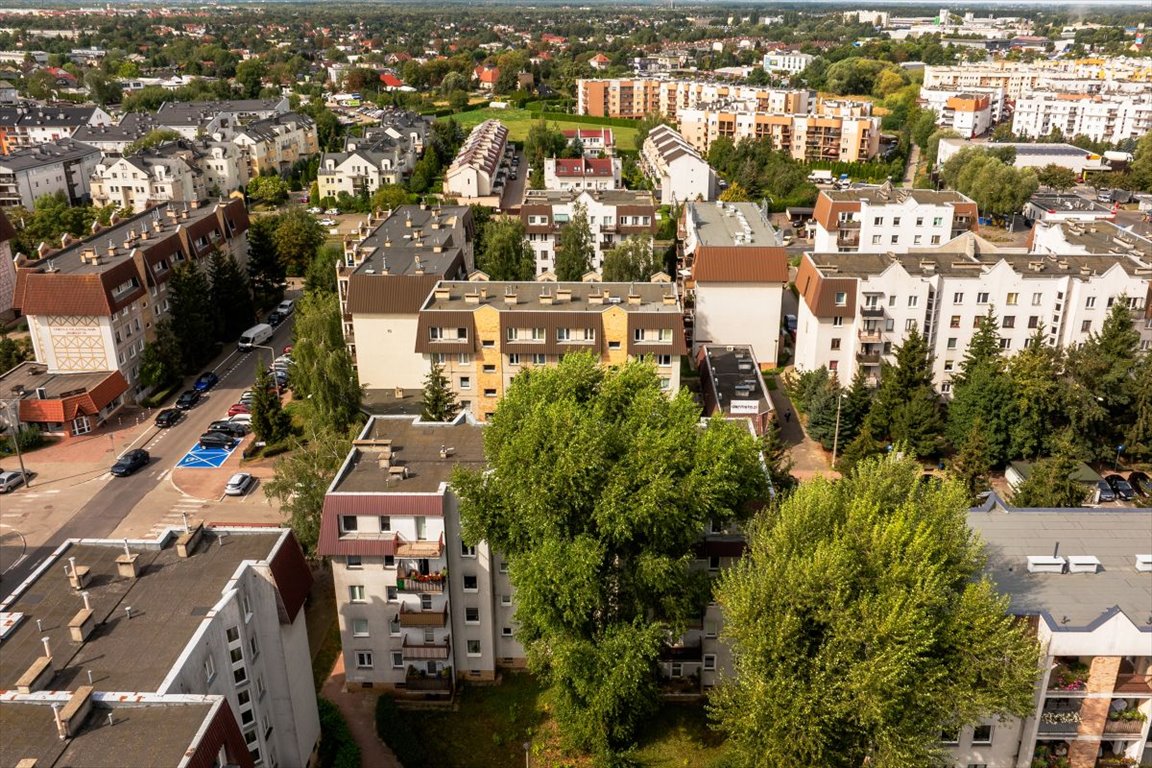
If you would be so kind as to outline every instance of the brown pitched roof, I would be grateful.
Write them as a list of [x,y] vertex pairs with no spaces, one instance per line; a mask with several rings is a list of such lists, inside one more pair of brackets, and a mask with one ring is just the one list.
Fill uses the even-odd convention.
[[347,308],[351,314],[416,314],[443,275],[437,274],[415,275],[371,275],[353,274],[349,279]]
[[72,421],[79,414],[95,416],[114,399],[128,390],[128,384],[119,370],[108,373],[105,379],[89,389],[74,395],[47,399],[23,398],[19,401],[19,416],[21,421],[34,422],[65,423]]
[[703,246],[697,249],[693,269],[693,277],[697,283],[706,282],[788,283],[788,259],[786,250],[781,247],[757,246]]
[[270,568],[276,584],[284,614],[281,620],[288,619],[284,623],[292,623],[303,606],[313,584],[313,577],[300,545],[293,533],[289,532],[284,536],[270,562]]
[[[796,286],[801,296],[814,316],[819,318],[844,317],[853,317],[856,312],[856,298],[858,283],[856,279],[848,277],[827,278],[812,261],[809,254],[804,254],[797,273]],[[837,306],[834,295],[841,292],[845,294],[845,304]]]

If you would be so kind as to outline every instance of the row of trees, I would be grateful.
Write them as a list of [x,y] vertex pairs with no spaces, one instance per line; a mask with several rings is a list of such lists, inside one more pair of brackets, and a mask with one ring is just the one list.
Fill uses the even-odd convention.
[[[845,470],[898,444],[920,458],[951,455],[952,467],[973,495],[986,487],[988,472],[1013,460],[1059,456],[1065,461],[1114,460],[1121,445],[1124,456],[1142,460],[1152,456],[1152,357],[1139,351],[1139,339],[1127,301],[1122,297],[1115,301],[1101,329],[1084,343],[1065,350],[1052,345],[1047,331],[1039,327],[1024,349],[1008,357],[1000,347],[999,320],[991,314],[984,317],[952,380],[952,398],[945,406],[932,386],[933,357],[923,336],[912,330],[894,352],[894,363],[883,363],[880,385],[872,390],[861,371],[846,388],[824,368],[785,379],[797,409],[807,414],[809,435],[829,449],[837,439],[842,453],[840,468]],[[1082,501],[1059,495],[1045,498],[1051,506]],[[1025,499],[1032,505],[1038,498],[1032,494]]]
[[[940,170],[940,177],[948,186],[973,199],[981,212],[998,216],[1006,216],[1021,212],[1025,204],[1036,191],[1040,183],[1037,171],[1031,168],[1017,168],[1013,166],[1015,152],[1012,147],[988,150],[971,148],[965,149],[948,159]],[[1045,173],[1047,180],[1053,180],[1052,173]]]

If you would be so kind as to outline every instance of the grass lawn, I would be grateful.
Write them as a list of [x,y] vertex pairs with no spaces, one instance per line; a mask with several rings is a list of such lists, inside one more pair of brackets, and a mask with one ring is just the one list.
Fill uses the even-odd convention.
[[[591,760],[581,756],[565,755],[560,748],[554,724],[549,717],[547,695],[529,674],[504,674],[503,684],[492,686],[470,686],[459,698],[457,711],[423,711],[410,722],[427,750],[426,765],[447,768],[504,768],[520,764],[523,759],[523,742],[531,741],[532,765],[572,768],[591,768]],[[682,705],[664,705],[642,733],[635,759],[638,765],[659,768],[722,768],[727,752],[719,736],[708,729],[702,707]]]
[[[493,109],[489,108],[455,114],[452,116],[466,131],[487,119],[498,119],[509,129],[509,141],[524,142],[532,125],[536,120],[530,111],[519,109]],[[635,150],[636,128],[604,125],[614,132],[617,148],[621,150]],[[548,120],[560,129],[596,128],[596,124],[559,120]]]

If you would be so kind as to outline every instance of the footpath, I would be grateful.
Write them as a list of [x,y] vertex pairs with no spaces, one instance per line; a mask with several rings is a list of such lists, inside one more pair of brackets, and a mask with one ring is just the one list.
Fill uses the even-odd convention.
[[347,723],[350,731],[361,751],[361,768],[404,768],[389,747],[380,740],[375,730],[375,707],[378,693],[370,690],[345,691],[345,672],[343,654],[339,654],[321,690],[321,696],[337,706]]

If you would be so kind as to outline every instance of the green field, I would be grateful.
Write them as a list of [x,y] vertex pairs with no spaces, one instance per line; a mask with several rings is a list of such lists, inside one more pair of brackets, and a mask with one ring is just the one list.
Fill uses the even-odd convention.
[[[495,109],[487,108],[452,115],[453,119],[467,130],[488,119],[498,119],[509,129],[509,141],[522,142],[526,139],[531,126],[537,120],[530,111],[519,109]],[[610,125],[599,126],[589,123],[560,120],[547,121],[562,130],[566,129],[606,127],[614,131],[617,149],[622,150],[634,150],[637,132],[635,128]]]

